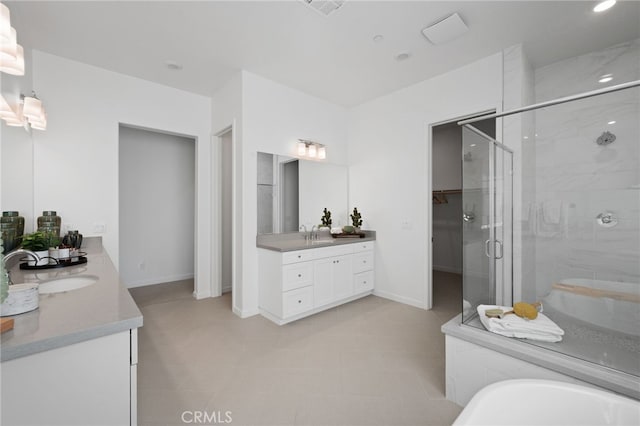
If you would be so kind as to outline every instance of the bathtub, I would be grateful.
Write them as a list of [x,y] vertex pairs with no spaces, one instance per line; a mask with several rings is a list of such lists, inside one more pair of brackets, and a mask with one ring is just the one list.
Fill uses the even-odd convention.
[[564,425],[568,426],[599,425],[640,425],[640,402],[608,392],[588,387],[567,383],[545,380],[524,379],[500,381],[484,388],[475,395],[454,422],[453,426],[480,425],[490,425],[494,426],[505,425]]
[[565,279],[553,284],[548,295],[542,299],[544,309],[559,312],[567,316],[597,327],[633,336],[640,337],[640,284],[582,279]]

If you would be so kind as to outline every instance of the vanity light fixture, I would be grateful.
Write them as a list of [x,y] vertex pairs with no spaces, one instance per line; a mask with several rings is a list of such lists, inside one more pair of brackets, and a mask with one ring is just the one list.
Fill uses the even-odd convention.
[[322,144],[315,142],[307,140],[299,139],[297,145],[297,151],[299,156],[311,158],[316,159],[326,159],[326,147]]

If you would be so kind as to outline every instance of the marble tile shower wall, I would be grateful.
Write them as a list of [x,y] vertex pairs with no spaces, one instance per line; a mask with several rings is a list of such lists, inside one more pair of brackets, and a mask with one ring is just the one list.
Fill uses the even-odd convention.
[[[623,91],[550,107],[529,113],[535,115],[535,185],[536,191],[535,202],[522,208],[532,210],[534,219],[531,223],[536,249],[536,297],[542,297],[548,292],[552,284],[562,279],[579,278],[640,283],[640,87]],[[612,74],[613,80],[605,85],[612,85],[640,79],[640,39],[595,52],[569,59],[535,70],[535,93],[537,102],[605,87],[597,81],[603,74]],[[599,213],[612,212],[619,222],[615,227],[603,227],[595,220]],[[615,143],[605,146],[598,145],[596,141],[606,130],[616,135]]]

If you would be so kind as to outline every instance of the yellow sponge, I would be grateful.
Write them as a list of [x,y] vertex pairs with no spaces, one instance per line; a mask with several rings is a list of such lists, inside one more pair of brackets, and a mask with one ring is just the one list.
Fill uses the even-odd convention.
[[513,309],[514,313],[519,316],[523,318],[532,319],[536,319],[538,315],[538,311],[534,305],[524,302],[519,302],[514,304]]

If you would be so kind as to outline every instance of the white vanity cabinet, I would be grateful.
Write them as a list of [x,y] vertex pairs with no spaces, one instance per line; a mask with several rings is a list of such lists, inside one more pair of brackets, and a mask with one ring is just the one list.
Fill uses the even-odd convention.
[[372,293],[374,286],[374,241],[341,244],[327,247],[311,248],[287,252],[282,252],[266,249],[258,249],[259,267],[260,311],[264,316],[279,324],[284,324]]
[[1,424],[12,425],[83,425],[137,425],[136,381],[137,361],[137,329],[133,329],[2,362],[2,397]]

